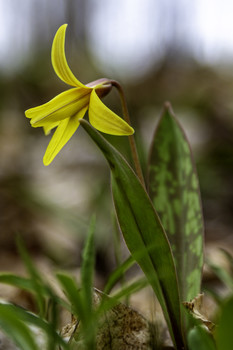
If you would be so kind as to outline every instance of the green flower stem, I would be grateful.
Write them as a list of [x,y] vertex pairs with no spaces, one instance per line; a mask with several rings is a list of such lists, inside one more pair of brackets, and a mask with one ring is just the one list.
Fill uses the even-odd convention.
[[[142,184],[144,188],[146,188],[144,179],[139,159],[135,140],[134,135],[130,135],[129,137],[128,135],[130,146],[131,152],[136,172],[138,176],[138,177]],[[121,85],[117,81],[113,80],[111,82],[114,87],[118,90],[120,97],[122,106],[123,114],[125,121],[131,126],[130,118],[126,101],[124,92]]]

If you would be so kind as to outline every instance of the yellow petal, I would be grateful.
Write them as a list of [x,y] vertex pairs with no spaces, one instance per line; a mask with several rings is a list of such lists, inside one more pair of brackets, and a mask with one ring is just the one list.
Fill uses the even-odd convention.
[[134,133],[134,129],[127,123],[121,118],[104,105],[97,95],[94,89],[91,94],[90,100],[89,111],[89,119],[91,124],[98,130],[105,133],[113,135],[130,135]]
[[77,129],[80,123],[79,124],[79,119],[83,118],[87,109],[87,108],[88,107],[84,108],[78,113],[74,116],[61,121],[50,141],[50,142],[46,150],[43,160],[44,165],[46,166],[50,164],[53,160],[55,157],[68,141],[70,139]]
[[66,118],[68,118],[76,114],[85,107],[87,107],[89,103],[89,93],[86,89],[78,88],[74,88],[66,91],[58,95],[54,98],[48,102],[44,104],[26,111],[25,114],[27,118],[31,118],[31,125],[34,127],[45,127],[51,130],[57,123]]
[[53,41],[51,54],[52,64],[56,74],[57,74],[60,79],[69,85],[89,89],[89,88],[82,84],[74,75],[70,69],[67,62],[65,54],[65,36],[67,25],[68,24],[64,24],[58,29],[56,33]]
[[60,122],[58,120],[57,122],[48,124],[49,125],[44,125],[43,127],[45,135],[49,135],[52,129],[53,129],[58,126]]

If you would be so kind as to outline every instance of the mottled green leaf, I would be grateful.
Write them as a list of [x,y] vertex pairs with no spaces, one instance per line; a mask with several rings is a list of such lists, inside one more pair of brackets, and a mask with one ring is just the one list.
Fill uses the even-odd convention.
[[142,269],[154,290],[161,305],[173,340],[176,347],[181,349],[183,345],[181,321],[180,313],[181,313],[175,266],[170,246],[160,221],[147,194],[136,175],[118,151],[109,143],[86,121],[82,120],[81,124],[103,153],[107,160],[111,169],[113,197],[119,224],[126,243],[133,257]]
[[169,104],[166,104],[154,136],[151,151],[149,165],[149,192],[155,208],[158,213],[170,241],[174,256],[178,273],[178,278],[181,297],[183,301],[188,301],[194,298],[200,291],[203,261],[203,222],[199,191],[199,184],[189,144],[183,131],[173,114]]

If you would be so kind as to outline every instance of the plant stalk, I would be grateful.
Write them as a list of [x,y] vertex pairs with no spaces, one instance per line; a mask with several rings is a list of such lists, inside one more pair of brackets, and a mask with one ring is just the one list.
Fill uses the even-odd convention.
[[[144,188],[146,188],[144,179],[140,163],[138,154],[134,135],[130,135],[128,136],[132,157],[134,163],[135,169],[135,170],[137,174],[140,181]],[[125,95],[121,85],[117,82],[117,81],[113,80],[111,82],[114,87],[118,90],[120,96],[123,113],[124,119],[127,123],[131,126],[130,118],[126,101]]]

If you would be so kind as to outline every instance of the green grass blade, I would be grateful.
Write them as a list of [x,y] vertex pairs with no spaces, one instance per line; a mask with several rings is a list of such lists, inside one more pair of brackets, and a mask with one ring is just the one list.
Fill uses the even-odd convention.
[[127,297],[139,291],[148,286],[148,280],[144,277],[141,278],[125,286],[118,291],[118,290],[114,292],[111,296],[111,298],[114,298],[118,301],[122,300],[125,297]]
[[63,273],[57,273],[57,278],[62,286],[63,289],[72,306],[74,314],[84,323],[88,322],[88,318],[92,310],[92,303],[93,283],[94,261],[94,236],[95,220],[96,219],[92,218],[85,246],[83,252],[83,259],[81,269],[81,280],[82,284],[80,289],[73,277]]
[[207,264],[215,274],[220,280],[221,281],[229,288],[232,293],[233,291],[233,278],[225,269],[225,268],[214,264],[209,261],[207,261]]
[[232,254],[229,253],[229,252],[222,248],[220,248],[220,250],[224,255],[230,265],[231,275],[233,275],[233,258]]
[[5,273],[0,273],[0,283],[6,284],[17,287],[24,290],[30,291],[34,291],[33,285],[30,279],[28,278],[23,277],[15,275],[11,273],[7,273],[3,272]]
[[228,350],[233,349],[233,334],[232,330],[233,304],[233,297],[232,297],[226,301],[223,305],[222,307],[221,314],[216,336],[217,348],[219,350]]
[[[0,273],[0,283],[1,283],[13,286],[18,288],[24,290],[28,291],[34,294],[36,293],[35,288],[35,284],[32,283],[31,279],[20,276],[14,275],[16,274],[6,273]],[[58,304],[67,309],[69,309],[69,307],[67,303],[63,300],[54,294],[53,293],[51,289],[45,284],[41,281],[41,293],[42,291],[44,297],[47,298],[51,298]]]
[[194,298],[200,291],[203,261],[203,222],[198,180],[188,141],[181,127],[173,115],[170,105],[166,104],[161,118],[153,139],[149,164],[149,192],[155,208],[158,213],[170,241],[174,256],[178,273],[178,280],[182,301],[188,301]]
[[85,307],[83,304],[81,296],[80,290],[77,285],[73,278],[63,273],[57,273],[57,278],[61,285],[63,289],[63,290],[72,306],[72,312],[81,320],[85,319]]
[[82,287],[81,292],[83,300],[83,302],[86,306],[86,310],[84,311],[88,314],[91,313],[92,309],[92,300],[93,284],[93,280],[95,261],[94,237],[95,221],[95,217],[92,217],[88,234],[83,252],[82,256],[81,275],[81,279]]
[[40,275],[32,261],[22,241],[18,235],[17,243],[18,249],[21,257],[26,267],[31,278],[31,282],[33,286],[33,289],[35,293],[36,299],[38,306],[40,316],[44,317],[46,312],[46,303],[44,295],[44,284],[40,276]]
[[109,294],[109,293],[115,285],[124,275],[127,270],[135,264],[135,260],[131,256],[128,258],[120,265],[113,271],[109,277],[104,289],[104,293]]
[[141,278],[133,282],[126,285],[119,290],[115,291],[111,296],[108,296],[107,294],[100,292],[102,297],[102,301],[95,314],[96,319],[100,318],[105,312],[111,309],[118,304],[124,299],[148,286],[148,280],[144,277]]
[[68,349],[68,345],[66,343],[59,335],[53,325],[52,325],[36,315],[30,312],[29,312],[22,308],[12,304],[0,304],[0,318],[6,313],[13,316],[24,324],[28,324],[33,325],[43,330],[48,337],[53,339],[54,344],[58,344],[62,346],[64,349]]
[[182,334],[180,302],[178,290],[175,266],[170,246],[160,221],[146,192],[135,174],[128,164],[116,149],[109,144],[88,122],[81,120],[81,124],[106,157],[110,167],[112,176],[112,189],[115,207],[120,227],[127,245],[133,257],[138,263],[148,279],[155,292],[163,310],[169,329],[172,338],[177,348],[182,348],[183,344]]
[[77,285],[74,280],[70,276],[63,274],[57,274],[58,279],[61,284],[66,295],[72,305],[72,310],[75,315],[81,323],[83,340],[86,349],[95,349],[95,335],[97,324],[95,321],[93,310],[90,311],[90,306],[86,302],[83,297],[82,291],[78,289]]
[[25,350],[38,350],[38,347],[30,330],[24,323],[17,315],[8,304],[0,304],[0,327],[15,343],[20,349]]
[[92,305],[93,295],[93,280],[95,259],[94,240],[95,218],[93,217],[91,221],[88,234],[84,248],[82,256],[81,275],[81,289],[79,289],[75,281],[70,277],[66,275],[62,274],[58,274],[57,276],[68,298],[72,305],[74,313],[81,323],[83,335],[83,339],[84,343],[86,349],[95,349],[95,339],[96,323],[93,322],[94,318]]

